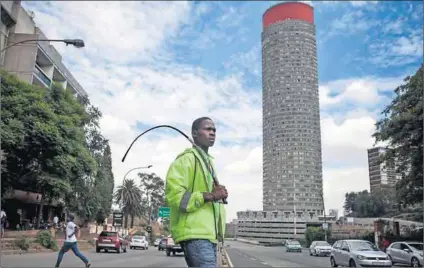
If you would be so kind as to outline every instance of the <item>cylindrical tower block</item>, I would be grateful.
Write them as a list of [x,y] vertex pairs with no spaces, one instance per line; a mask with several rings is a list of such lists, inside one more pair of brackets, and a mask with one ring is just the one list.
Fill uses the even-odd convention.
[[262,48],[263,88],[263,204],[264,210],[277,210],[291,213],[296,212],[305,216],[322,215],[323,211],[322,188],[322,168],[320,122],[315,29],[313,22],[313,8],[307,4],[287,2],[275,5],[266,11],[263,16]]

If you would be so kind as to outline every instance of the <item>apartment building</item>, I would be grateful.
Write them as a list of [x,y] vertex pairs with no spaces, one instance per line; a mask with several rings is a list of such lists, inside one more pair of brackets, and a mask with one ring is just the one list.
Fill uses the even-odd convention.
[[381,157],[386,151],[391,149],[380,147],[376,147],[374,148],[368,149],[368,161],[369,171],[370,189],[371,193],[372,193],[379,189],[383,188],[388,189],[395,190],[396,183],[402,178],[396,171],[396,167],[394,163],[389,163],[386,161],[381,161]]
[[[54,47],[48,42],[26,42],[9,48],[0,54],[0,64],[1,68],[16,76],[20,79],[28,83],[48,88],[54,83],[58,83],[64,88],[70,91],[77,98],[83,98],[88,95],[72,74],[62,62],[62,57]],[[25,40],[42,39],[48,39],[42,31],[36,25],[33,19],[35,15],[31,12],[26,11],[22,6],[20,1],[1,1],[1,21],[0,28],[1,32],[0,45],[0,50],[11,44]]]

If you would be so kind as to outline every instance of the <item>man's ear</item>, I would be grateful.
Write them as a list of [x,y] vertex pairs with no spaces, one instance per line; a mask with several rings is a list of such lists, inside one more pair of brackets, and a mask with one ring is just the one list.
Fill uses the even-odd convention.
[[198,134],[197,130],[193,130],[195,131],[192,131],[192,134],[193,138],[197,137],[197,132]]

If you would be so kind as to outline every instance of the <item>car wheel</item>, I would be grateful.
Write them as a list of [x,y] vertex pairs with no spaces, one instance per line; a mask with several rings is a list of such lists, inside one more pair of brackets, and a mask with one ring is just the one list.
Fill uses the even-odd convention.
[[349,263],[349,267],[356,267],[356,264],[354,260],[350,260]]
[[100,248],[96,247],[96,252],[99,253],[100,252]]
[[393,260],[391,256],[391,255],[388,254],[388,256],[390,260],[392,263],[393,266],[394,264]]
[[420,267],[420,263],[418,259],[414,257],[411,259],[411,266],[414,267]]
[[330,260],[331,266],[334,267],[338,267],[338,266],[335,261],[334,257],[331,257]]

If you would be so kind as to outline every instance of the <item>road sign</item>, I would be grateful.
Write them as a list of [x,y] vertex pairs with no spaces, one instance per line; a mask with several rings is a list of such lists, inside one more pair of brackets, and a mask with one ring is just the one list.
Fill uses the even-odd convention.
[[158,213],[158,217],[164,218],[168,218],[170,215],[170,211],[169,207],[160,207]]
[[323,229],[326,230],[328,229],[328,223],[323,223],[322,226]]
[[113,221],[112,225],[116,227],[122,227],[123,223],[123,213],[121,212],[113,212]]

